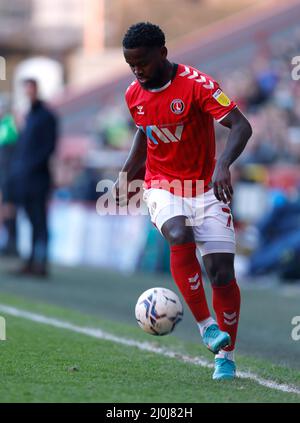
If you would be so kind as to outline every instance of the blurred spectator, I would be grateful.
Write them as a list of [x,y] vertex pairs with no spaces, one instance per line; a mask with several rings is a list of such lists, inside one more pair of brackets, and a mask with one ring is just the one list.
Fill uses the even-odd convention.
[[94,130],[96,134],[98,140],[102,147],[107,147],[111,149],[128,149],[130,146],[132,133],[131,129],[132,124],[132,120],[127,118],[127,110],[123,111],[122,102],[119,104],[113,104],[115,105],[108,104],[97,116],[94,123]]
[[282,279],[300,279],[300,268],[299,264],[300,254],[300,193],[295,197],[289,198],[279,191],[273,191],[273,207],[265,217],[258,223],[259,237],[259,244],[257,250],[250,256],[249,269],[250,275],[254,276],[272,271],[276,271],[280,274]]
[[14,117],[8,110],[4,103],[0,103],[0,184],[1,198],[0,202],[1,206],[1,212],[2,222],[5,229],[6,241],[3,248],[1,250],[1,254],[10,255],[17,255],[16,240],[16,216],[14,206],[10,204],[6,204],[3,200],[6,196],[6,192],[8,188],[7,184],[8,174],[18,135]]
[[[254,132],[250,142],[240,159],[241,163],[259,163],[267,165],[283,162],[300,163],[300,81],[294,81],[291,74],[292,70],[291,61],[293,56],[299,55],[300,47],[300,30],[291,31],[286,37],[281,37],[277,40],[269,40],[268,48],[264,52],[260,52],[252,58],[250,66],[237,68],[233,71],[229,71],[227,77],[222,74],[222,85],[226,93],[235,100],[246,114],[254,128]],[[217,129],[219,148],[223,146],[227,136],[226,130],[218,125]]]
[[32,79],[28,79],[24,81],[24,88],[26,96],[30,103],[30,109],[26,117],[25,123],[16,146],[15,152],[10,171],[10,189],[8,195],[8,199],[14,202],[18,206],[23,207],[32,227],[32,237],[31,252],[30,256],[18,273],[21,275],[26,274],[31,274],[39,276],[47,276],[47,256],[48,234],[46,208],[48,195],[50,188],[50,181],[49,160],[55,148],[57,137],[57,119],[53,112],[38,98],[38,86],[36,80]]
[[[269,165],[278,162],[285,162],[300,163],[300,82],[293,80],[291,75],[292,69],[291,58],[300,54],[300,31],[297,27],[284,36],[280,35],[277,40],[267,38],[261,41],[264,45],[264,49],[257,47],[257,52],[251,58],[250,64],[241,63],[241,67],[232,68],[222,69],[222,75],[218,75],[218,70],[211,71],[212,76],[221,81],[222,88],[239,106],[246,114],[255,131],[240,160],[244,163],[259,163]],[[99,149],[104,148],[112,150],[121,149],[129,149],[133,133],[132,120],[124,109],[124,102],[118,88],[116,92],[112,90],[111,94],[102,105],[92,124],[93,134],[98,141]],[[227,138],[227,130],[220,125],[216,125],[218,150],[222,149]],[[201,63],[194,62],[196,67],[202,68]]]

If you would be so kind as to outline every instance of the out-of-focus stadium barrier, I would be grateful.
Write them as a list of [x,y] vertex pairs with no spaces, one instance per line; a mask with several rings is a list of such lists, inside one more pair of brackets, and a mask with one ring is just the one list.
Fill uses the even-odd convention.
[[[127,272],[132,272],[138,267],[147,239],[147,228],[148,216],[98,216],[94,205],[88,205],[83,203],[54,201],[49,206],[49,221],[50,243],[49,247],[50,260],[58,264],[69,265],[88,265],[105,267]],[[30,241],[30,227],[23,213],[18,214],[18,245],[21,255],[25,257],[29,255]]]

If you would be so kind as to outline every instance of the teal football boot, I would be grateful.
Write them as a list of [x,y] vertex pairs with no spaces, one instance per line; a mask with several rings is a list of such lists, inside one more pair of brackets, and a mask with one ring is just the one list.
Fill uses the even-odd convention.
[[221,348],[223,348],[230,345],[231,341],[230,335],[226,332],[220,330],[217,324],[211,324],[205,331],[203,337],[203,341],[209,350],[215,354],[217,354]]
[[234,362],[235,361],[230,360],[227,358],[215,358],[215,370],[213,374],[213,380],[231,380],[235,378],[236,374],[236,366]]

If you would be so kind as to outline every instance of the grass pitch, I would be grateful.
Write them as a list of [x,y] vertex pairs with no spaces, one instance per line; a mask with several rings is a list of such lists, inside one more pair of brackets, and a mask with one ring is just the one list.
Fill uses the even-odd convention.
[[[7,330],[7,340],[0,343],[1,380],[0,389],[0,402],[54,402],[163,403],[300,402],[300,394],[279,391],[278,383],[300,389],[299,354],[299,343],[291,340],[291,316],[297,315],[300,293],[296,290],[242,289],[243,299],[237,358],[238,371],[252,372],[252,379],[239,378],[232,382],[216,382],[211,379],[213,369],[182,361],[181,356],[198,357],[213,363],[213,356],[201,343],[200,338],[189,311],[185,309],[185,316],[173,335],[159,338],[144,334],[134,320],[134,304],[142,291],[153,286],[164,286],[177,291],[170,278],[151,275],[124,275],[102,270],[55,268],[52,278],[48,281],[27,278],[17,279],[7,273],[9,263],[1,263],[0,276],[0,304],[50,317],[82,327],[101,329],[117,337],[116,341],[99,339],[84,334],[0,312],[6,318]],[[163,347],[177,353],[177,357],[171,358],[148,351],[142,351],[135,346],[120,345],[118,338],[150,343],[152,347],[159,348]],[[261,385],[253,379],[253,374],[272,382],[273,388]]]
[[[192,357],[200,355],[213,363],[213,355],[202,346],[181,341],[172,336],[159,338],[144,334],[141,330],[127,325],[101,320],[93,316],[38,303],[32,303],[12,296],[2,295],[1,302],[19,309],[26,310],[72,323],[84,327],[100,328],[118,337],[137,340],[143,342],[151,342],[154,347],[162,346],[178,353],[178,358],[168,358],[130,346],[121,345],[115,342],[93,338],[89,336],[16,317],[3,313],[7,322],[7,340],[0,343],[1,371],[0,402],[100,402],[119,403],[123,402],[138,403],[144,402],[151,403],[166,402],[170,403],[227,402],[300,402],[300,395],[282,392],[262,386],[252,380],[238,379],[233,382],[216,382],[211,379],[212,369],[200,367],[193,364],[181,362],[179,354],[188,354]],[[288,369],[248,357],[241,356],[236,360],[240,369],[248,370],[279,383],[288,383],[300,387],[300,375]]]

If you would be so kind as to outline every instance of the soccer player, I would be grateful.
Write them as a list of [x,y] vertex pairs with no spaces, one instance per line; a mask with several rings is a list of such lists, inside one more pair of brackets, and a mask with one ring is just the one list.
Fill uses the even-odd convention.
[[[213,379],[234,379],[236,371],[234,352],[240,309],[240,291],[235,278],[234,266],[235,240],[231,211],[228,205],[233,197],[229,167],[243,151],[252,133],[251,126],[234,102],[227,97],[214,79],[193,67],[168,61],[164,34],[158,26],[150,23],[137,23],[128,29],[123,40],[123,54],[136,78],[128,88],[125,95],[127,104],[137,129],[129,155],[122,169],[130,183],[146,164],[144,199],[149,209],[151,220],[170,245],[170,265],[173,278],[196,320],[204,343],[215,355],[215,367]],[[219,159],[215,161],[215,140],[213,119],[230,129],[227,144]],[[200,265],[196,254],[198,248],[212,286],[213,304],[217,322],[212,317],[208,307],[202,282]],[[121,205],[124,200],[121,193],[123,183],[120,178],[115,184],[116,202]],[[175,181],[190,188],[179,193]],[[198,189],[200,180],[204,186],[201,193]],[[202,206],[203,220],[199,219],[199,211]]]

